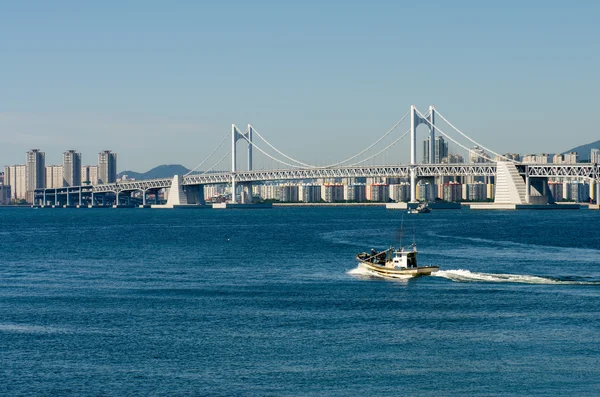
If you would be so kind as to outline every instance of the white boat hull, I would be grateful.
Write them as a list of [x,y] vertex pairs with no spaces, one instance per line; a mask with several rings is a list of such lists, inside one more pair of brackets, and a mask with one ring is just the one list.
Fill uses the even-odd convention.
[[387,267],[383,265],[374,264],[370,262],[360,261],[360,264],[366,269],[379,275],[386,277],[412,277],[424,275],[428,275],[439,270],[439,266],[428,266],[412,268],[403,268]]

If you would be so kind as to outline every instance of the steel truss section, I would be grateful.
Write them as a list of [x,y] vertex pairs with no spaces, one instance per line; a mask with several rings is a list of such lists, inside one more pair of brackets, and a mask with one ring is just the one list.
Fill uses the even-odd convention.
[[530,177],[581,177],[593,179],[599,182],[598,166],[595,164],[571,164],[549,165],[531,165],[521,165],[521,167],[525,167],[527,172]]
[[[228,172],[184,176],[182,185],[229,184],[235,175],[236,182],[247,182],[291,180],[335,178],[378,177],[410,177],[411,165],[399,165],[397,166],[376,166],[354,167],[267,170],[259,171],[243,171],[232,174]],[[172,181],[171,177],[139,181],[128,181],[108,184],[39,189],[34,190],[37,195],[56,191],[57,194],[78,193],[80,188],[82,193],[95,193],[133,191],[146,191],[151,189],[170,188]],[[531,177],[558,177],[591,178],[600,184],[600,175],[597,164],[517,164],[518,171]],[[495,163],[483,164],[418,164],[411,167],[415,169],[417,177],[456,176],[493,176],[497,173]]]
[[495,164],[489,163],[484,165],[468,164],[450,164],[446,165],[428,164],[419,165],[415,166],[418,177],[447,176],[494,176],[496,173],[496,168]]

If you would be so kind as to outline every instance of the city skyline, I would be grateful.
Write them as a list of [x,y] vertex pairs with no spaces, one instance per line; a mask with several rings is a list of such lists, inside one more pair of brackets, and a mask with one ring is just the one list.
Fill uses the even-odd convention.
[[12,39],[3,41],[3,69],[7,77],[0,102],[0,157],[5,164],[20,163],[21,153],[32,147],[43,147],[47,153],[57,153],[46,162],[58,164],[64,147],[77,147],[85,159],[97,152],[97,147],[110,147],[124,155],[119,169],[149,169],[158,164],[182,164],[192,169],[213,149],[232,124],[251,124],[288,154],[314,164],[355,153],[386,131],[414,104],[421,108],[433,104],[465,132],[499,152],[555,152],[599,139],[583,115],[594,114],[600,61],[595,41],[600,29],[595,19],[600,7],[597,3],[509,2],[494,4],[466,1],[448,3],[435,1],[424,4],[404,3],[226,3],[171,5],[106,2],[101,4],[66,3],[6,4],[0,17],[0,33]]

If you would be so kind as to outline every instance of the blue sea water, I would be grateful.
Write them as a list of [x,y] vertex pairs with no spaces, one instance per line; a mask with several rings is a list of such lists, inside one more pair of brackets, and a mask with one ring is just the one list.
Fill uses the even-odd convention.
[[[600,395],[600,211],[504,211],[434,210],[431,214],[410,216],[380,207],[337,208],[275,208],[267,210],[234,210],[46,209],[0,208],[0,394],[12,396],[127,395],[294,396],[403,395],[433,396],[542,395]],[[417,240],[420,263],[440,265],[438,275],[399,281],[371,277],[357,268],[355,253],[397,243],[399,225],[403,224],[403,243]]]

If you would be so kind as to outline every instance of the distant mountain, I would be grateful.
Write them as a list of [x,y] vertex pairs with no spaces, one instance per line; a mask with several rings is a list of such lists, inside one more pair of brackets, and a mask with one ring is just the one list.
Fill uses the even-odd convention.
[[133,171],[128,170],[118,173],[117,177],[120,178],[125,174],[129,178],[137,180],[143,180],[159,178],[168,178],[177,175],[181,176],[191,171],[184,166],[176,164],[178,165],[161,165],[154,168],[144,173],[140,173]]
[[579,146],[569,150],[565,152],[563,152],[563,154],[573,152],[577,152],[578,154],[578,158],[580,161],[583,160],[589,160],[590,158],[590,153],[593,148],[600,149],[600,140],[588,144]]

